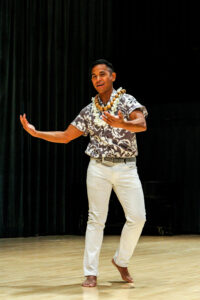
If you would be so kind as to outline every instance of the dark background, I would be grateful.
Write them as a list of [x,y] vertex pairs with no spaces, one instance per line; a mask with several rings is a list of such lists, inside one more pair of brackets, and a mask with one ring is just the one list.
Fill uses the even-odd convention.
[[[9,237],[58,234],[84,234],[87,215],[87,197],[85,185],[85,175],[89,159],[84,153],[89,139],[82,137],[67,145],[54,144],[32,138],[20,127],[19,114],[26,112],[28,120],[40,130],[64,130],[95,93],[89,80],[88,69],[90,62],[99,58],[106,58],[114,64],[117,74],[116,88],[123,87],[148,109],[148,131],[137,135],[139,149],[138,170],[144,189],[147,207],[147,223],[143,234],[200,233],[199,145],[200,127],[199,78],[200,56],[199,14],[192,1],[163,1],[75,0],[0,0],[0,74],[1,78],[0,101],[1,138],[0,143],[0,237]],[[119,229],[123,221],[123,213],[113,194],[111,201],[106,233],[111,234],[119,233]]]

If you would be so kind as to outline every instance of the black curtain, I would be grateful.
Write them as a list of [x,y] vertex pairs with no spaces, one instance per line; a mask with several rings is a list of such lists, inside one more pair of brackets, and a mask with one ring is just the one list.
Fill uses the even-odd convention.
[[138,165],[142,181],[163,180],[177,184],[179,195],[176,199],[178,206],[176,212],[179,219],[179,231],[200,233],[200,193],[198,188],[199,144],[198,82],[200,57],[197,10],[193,7],[188,8],[186,1],[169,3],[168,1],[130,1],[108,0],[0,0],[0,73],[1,79],[0,102],[1,136],[0,159],[0,237],[27,236],[49,234],[77,234],[84,233],[87,216],[87,195],[85,185],[85,175],[89,158],[84,153],[88,142],[88,138],[80,138],[67,145],[54,144],[32,138],[22,130],[19,120],[19,114],[26,112],[28,120],[41,130],[64,130],[83,107],[88,104],[94,92],[89,79],[88,68],[91,61],[98,58],[105,58],[112,61],[116,68],[117,74],[116,88],[122,86],[149,109],[148,131],[138,135],[139,152]]

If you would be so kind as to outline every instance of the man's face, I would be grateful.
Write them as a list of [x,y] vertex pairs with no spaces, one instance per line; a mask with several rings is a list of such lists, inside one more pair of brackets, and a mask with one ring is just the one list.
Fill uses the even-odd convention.
[[104,64],[101,64],[97,65],[92,68],[91,77],[92,82],[94,87],[100,95],[101,94],[110,91],[112,91],[113,87],[113,82],[115,81],[116,77],[116,73],[111,73],[110,69]]

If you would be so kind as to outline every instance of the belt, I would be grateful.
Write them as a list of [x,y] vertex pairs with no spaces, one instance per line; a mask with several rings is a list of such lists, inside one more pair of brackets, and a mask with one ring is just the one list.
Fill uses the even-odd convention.
[[101,163],[108,161],[108,162],[117,163],[123,163],[130,162],[134,162],[136,161],[136,157],[124,158],[117,158],[107,157],[104,157],[100,158],[96,158],[94,159],[98,161],[99,162],[103,162]]

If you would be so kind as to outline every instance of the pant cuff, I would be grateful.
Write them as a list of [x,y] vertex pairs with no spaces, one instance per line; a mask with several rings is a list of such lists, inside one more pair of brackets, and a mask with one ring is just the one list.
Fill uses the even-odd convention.
[[128,264],[125,264],[118,262],[116,258],[114,256],[113,258],[115,263],[120,267],[128,267]]

